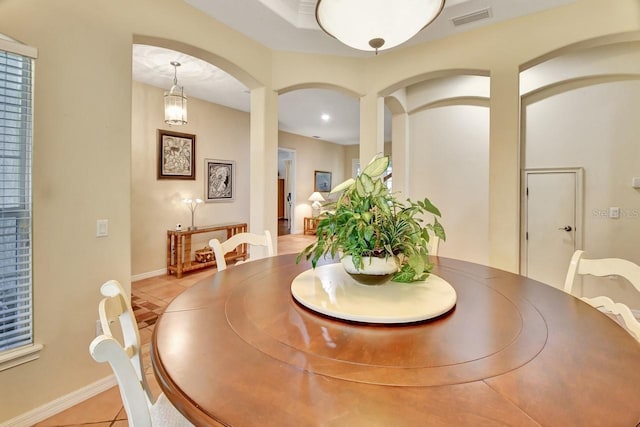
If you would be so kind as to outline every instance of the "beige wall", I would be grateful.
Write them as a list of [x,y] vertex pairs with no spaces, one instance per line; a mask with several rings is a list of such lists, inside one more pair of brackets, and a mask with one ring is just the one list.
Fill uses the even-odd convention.
[[[631,187],[632,176],[640,176],[640,144],[636,141],[640,131],[637,111],[640,104],[640,43],[623,43],[609,48],[594,48],[550,61],[523,73],[523,86],[530,91],[523,100],[523,168],[550,168],[579,167],[584,169],[583,229],[578,231],[582,236],[587,258],[610,257],[621,257],[640,264],[640,257],[635,236],[640,236],[640,190]],[[610,278],[604,279],[588,278],[585,282],[585,295],[592,296],[605,293],[621,300],[636,309],[640,309],[640,297],[624,280]],[[621,218],[608,218],[608,210],[611,206],[621,208]]]
[[[194,224],[198,226],[237,222],[249,223],[249,136],[250,117],[247,113],[203,101],[193,97],[189,97],[189,124],[179,127],[166,125],[163,121],[163,90],[133,81],[131,158],[132,162],[131,199],[131,270],[134,277],[166,269],[166,231],[180,223],[185,227],[191,225],[191,212],[181,200],[185,198],[205,198],[205,159],[231,160],[236,162],[235,182],[235,197],[233,202],[203,203],[195,209]],[[168,130],[196,135],[196,180],[157,180],[158,154],[157,129]],[[192,250],[201,249],[212,237],[227,238],[224,232],[192,236]]]
[[[614,257],[625,258],[640,264],[640,253],[638,249],[638,237],[640,233],[640,190],[631,187],[632,176],[640,176],[640,146],[638,139],[640,124],[637,107],[640,103],[640,80],[605,83],[571,90],[547,98],[526,107],[527,143],[525,168],[547,168],[584,167],[583,233],[585,258]],[[596,281],[600,285],[585,287],[585,295],[592,296],[606,294],[619,297],[634,308],[640,309],[640,296],[620,280],[606,279]],[[621,217],[617,219],[607,217],[609,206],[620,207]]]
[[427,197],[438,207],[443,215],[441,221],[447,233],[447,239],[439,245],[439,255],[489,265],[489,105],[490,77],[465,74],[428,80],[409,86],[406,91],[406,107],[409,112],[409,148],[408,175],[409,197],[418,200]]
[[[522,65],[554,50],[597,37],[632,31],[637,40],[640,27],[640,5],[637,0],[579,0],[566,6],[444,39],[361,59],[325,57],[271,51],[215,21],[180,0],[152,0],[93,2],[77,0],[3,0],[0,4],[0,31],[40,50],[36,66],[34,145],[34,267],[35,339],[46,346],[39,360],[0,372],[0,422],[11,419],[93,383],[109,374],[109,368],[92,362],[86,348],[93,337],[99,284],[112,277],[128,285],[131,269],[132,228],[131,220],[131,128],[131,42],[144,39],[200,56],[232,73],[253,90],[249,154],[251,167],[250,214],[261,226],[276,227],[276,210],[263,201],[267,194],[275,194],[275,177],[277,139],[277,91],[297,85],[333,85],[371,99],[436,74],[456,70],[481,70],[492,75],[489,141],[489,264],[517,271],[519,234],[519,71]],[[95,238],[95,221],[108,217],[110,233],[108,238]],[[361,124],[367,135],[377,135],[376,114],[369,114]],[[361,141],[368,153],[378,142],[369,136]],[[336,165],[337,170],[344,171],[344,165]]]
[[353,159],[359,159],[359,145],[350,145],[345,147],[344,152],[344,175],[345,179],[352,177],[353,171]]
[[[180,200],[189,197],[204,198],[204,159],[234,160],[236,164],[236,192],[235,201],[231,203],[204,203],[197,208],[195,214],[195,226],[234,222],[249,222],[249,114],[190,97],[189,102],[189,122],[186,126],[170,127],[164,124],[162,105],[163,90],[137,82],[133,82],[132,120],[131,259],[132,275],[134,279],[162,273],[166,268],[166,231],[175,227],[176,223],[180,223],[185,227],[190,225],[191,217],[190,212]],[[344,149],[340,145],[279,131],[279,147],[296,151],[296,217],[292,232],[301,233],[303,229],[303,217],[311,215],[310,204],[307,200],[313,189],[313,170],[331,171],[334,184],[343,181],[343,169]],[[196,180],[157,180],[158,149],[157,129],[172,130],[196,135]],[[213,237],[224,237],[223,233],[193,235],[192,251],[201,248]]]
[[[314,179],[314,170],[332,172],[332,187],[346,179],[344,175],[344,146],[324,141],[279,131],[279,147],[295,151],[296,172],[295,181],[295,203],[293,207],[294,217],[294,222],[291,233],[303,233],[303,219],[312,215],[311,202],[307,201],[313,191]],[[328,199],[328,194],[323,194]]]
[[[572,4],[439,40],[425,44],[397,50],[368,60],[375,64],[367,69],[369,91],[387,95],[408,84],[449,73],[458,73],[462,70],[487,73],[492,77],[490,94],[491,98],[489,159],[490,198],[489,203],[489,265],[518,272],[519,256],[519,99],[518,94],[519,72],[524,65],[560,48],[608,34],[632,31],[637,39],[640,25],[640,4],[636,1],[607,2],[599,0],[580,0]],[[361,139],[361,144],[374,145],[377,141]]]
[[[3,33],[37,48],[40,52],[36,62],[33,167],[33,253],[34,333],[36,341],[45,345],[39,360],[0,372],[0,423],[105,376],[110,372],[108,366],[97,366],[88,355],[88,345],[94,334],[100,283],[112,277],[128,285],[130,274],[130,228],[131,50],[131,35],[106,26],[110,13],[92,4],[68,5],[69,11],[61,13],[61,3],[8,1],[0,5],[0,27]],[[95,238],[97,219],[109,219],[109,237]]]
[[[360,160],[360,145],[350,145],[344,147],[344,173],[345,179],[352,177],[353,169],[353,160]],[[391,156],[392,142],[384,142],[384,155]],[[372,159],[366,159],[367,162]]]
[[426,196],[437,206],[442,214],[441,222],[447,234],[447,239],[438,246],[440,255],[488,265],[489,167],[489,109],[483,106],[453,105],[423,110],[410,116],[411,152],[409,164],[410,172],[409,196],[414,200],[421,200]]
[[[109,366],[95,363],[88,354],[88,346],[94,336],[100,285],[108,279],[118,279],[128,288],[131,275],[131,138],[132,132],[131,45],[137,33],[175,40],[213,52],[245,70],[247,82],[253,89],[260,80],[270,82],[269,51],[199,13],[180,0],[88,2],[73,0],[50,2],[38,0],[7,0],[0,4],[0,32],[38,49],[35,85],[33,192],[34,326],[35,341],[45,346],[38,360],[0,372],[0,424],[49,403],[111,374]],[[109,237],[95,238],[97,219],[109,219]],[[190,25],[172,25],[176,22],[190,22]]]

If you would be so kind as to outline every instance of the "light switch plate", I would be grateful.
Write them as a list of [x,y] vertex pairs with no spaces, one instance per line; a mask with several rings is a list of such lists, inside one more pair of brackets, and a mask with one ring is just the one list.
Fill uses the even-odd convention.
[[632,180],[632,187],[635,188],[640,188],[640,177],[633,177]]

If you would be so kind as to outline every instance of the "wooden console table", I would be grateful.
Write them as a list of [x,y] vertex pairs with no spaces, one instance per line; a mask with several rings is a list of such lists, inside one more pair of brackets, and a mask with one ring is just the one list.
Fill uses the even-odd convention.
[[317,226],[320,219],[317,217],[304,217],[304,234],[307,235],[305,234],[315,235],[316,233]]
[[[208,233],[226,230],[226,237],[227,239],[236,234],[242,232],[247,232],[247,224],[243,223],[227,224],[198,227],[194,230],[167,230],[167,274],[175,273],[177,278],[181,278],[183,273],[201,269],[216,265],[215,259],[205,262],[197,262],[191,259],[191,236],[195,234]],[[247,250],[246,245],[241,245],[236,250],[225,255],[226,262],[238,260],[247,258]]]

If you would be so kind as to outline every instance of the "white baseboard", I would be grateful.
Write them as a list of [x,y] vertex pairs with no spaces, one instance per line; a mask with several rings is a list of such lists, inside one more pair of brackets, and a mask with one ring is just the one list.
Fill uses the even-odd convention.
[[61,397],[19,416],[9,420],[2,424],[3,427],[28,427],[51,417],[117,385],[116,377],[112,375],[101,380],[95,382]]
[[130,278],[132,282],[149,278],[167,274],[167,270],[165,269],[159,269],[161,270],[157,270],[139,274],[138,275],[134,275]]

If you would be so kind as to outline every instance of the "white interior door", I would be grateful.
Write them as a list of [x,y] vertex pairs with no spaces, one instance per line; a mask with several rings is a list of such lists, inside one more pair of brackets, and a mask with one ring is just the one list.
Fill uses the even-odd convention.
[[581,247],[581,209],[582,169],[569,169],[567,170],[547,170],[525,171],[524,184],[524,197],[523,258],[522,271],[526,276],[558,288],[562,289],[569,263],[572,255],[576,249]]

